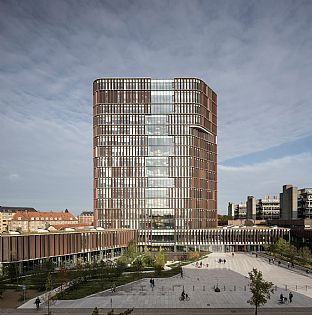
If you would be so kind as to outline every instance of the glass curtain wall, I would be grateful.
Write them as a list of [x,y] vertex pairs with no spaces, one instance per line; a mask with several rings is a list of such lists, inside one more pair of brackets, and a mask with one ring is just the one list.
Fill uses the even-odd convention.
[[139,230],[141,236],[140,241],[149,245],[171,244],[188,237],[186,231],[192,229],[203,229],[217,226],[217,96],[202,80],[190,78],[180,78],[165,80],[157,80],[146,78],[132,78],[116,79],[99,79],[94,82],[93,104],[94,130],[94,205],[96,225],[106,228],[134,228]]

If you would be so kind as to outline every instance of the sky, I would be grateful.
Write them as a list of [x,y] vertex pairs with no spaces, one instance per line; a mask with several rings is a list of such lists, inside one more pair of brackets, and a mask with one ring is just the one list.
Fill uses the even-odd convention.
[[153,78],[196,77],[205,81],[218,95],[218,213],[227,213],[227,203],[245,201],[248,194],[258,197],[278,195],[285,183],[312,188],[312,1],[260,1],[194,1],[119,1],[66,1],[30,0],[26,1],[0,0],[0,206],[31,206],[42,211],[62,211],[66,208],[77,214],[84,210],[92,210],[92,81],[100,77],[149,77]]

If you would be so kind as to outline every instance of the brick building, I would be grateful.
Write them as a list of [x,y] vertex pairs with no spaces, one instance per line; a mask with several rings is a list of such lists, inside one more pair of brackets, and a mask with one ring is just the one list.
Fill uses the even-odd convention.
[[9,230],[9,224],[13,217],[16,212],[35,212],[37,211],[33,208],[27,207],[12,207],[0,206],[0,234]]
[[32,232],[37,231],[40,229],[47,229],[51,225],[57,224],[59,225],[74,224],[78,224],[78,219],[72,214],[68,212],[23,212],[19,211],[14,214],[12,219],[10,222],[9,229],[13,231],[28,232]]

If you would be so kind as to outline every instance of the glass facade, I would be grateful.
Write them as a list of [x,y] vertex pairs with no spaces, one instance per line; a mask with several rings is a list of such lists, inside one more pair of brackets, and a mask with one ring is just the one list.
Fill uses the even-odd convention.
[[94,153],[94,203],[95,221],[97,225],[106,228],[131,228],[138,229],[141,242],[148,244],[168,243],[173,245],[185,230],[212,228],[217,226],[217,96],[202,80],[191,78],[179,78],[164,80],[145,78],[109,78],[95,80],[93,85]]

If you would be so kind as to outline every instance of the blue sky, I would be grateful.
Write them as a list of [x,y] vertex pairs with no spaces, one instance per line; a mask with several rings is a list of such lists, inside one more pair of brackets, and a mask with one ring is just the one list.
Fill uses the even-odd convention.
[[92,207],[92,82],[95,78],[109,76],[145,76],[155,78],[169,78],[183,76],[202,78],[218,95],[219,169],[219,212],[225,213],[228,201],[244,201],[249,193],[258,197],[278,194],[283,184],[293,184],[303,188],[312,186],[312,12],[312,1],[81,1],[8,1],[0,0],[0,184],[0,205],[31,206],[43,211],[69,209],[76,213]]

